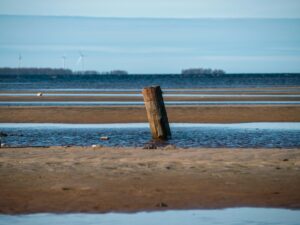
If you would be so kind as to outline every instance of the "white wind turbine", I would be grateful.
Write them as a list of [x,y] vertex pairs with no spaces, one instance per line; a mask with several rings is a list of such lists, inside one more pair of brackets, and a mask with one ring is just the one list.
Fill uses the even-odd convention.
[[63,69],[65,69],[66,65],[66,56],[64,54],[62,57],[62,61]]
[[18,61],[18,68],[20,68],[22,64],[22,56],[19,52]]
[[84,70],[84,59],[85,55],[81,52],[79,52],[79,57],[77,63],[77,64],[81,63],[82,69],[83,72]]

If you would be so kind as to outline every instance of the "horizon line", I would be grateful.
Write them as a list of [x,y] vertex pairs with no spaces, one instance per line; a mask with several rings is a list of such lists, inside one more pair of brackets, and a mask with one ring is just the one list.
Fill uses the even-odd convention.
[[96,19],[129,19],[135,20],[135,19],[156,20],[199,20],[203,19],[222,20],[226,20],[224,19],[233,20],[237,19],[244,20],[295,20],[299,20],[300,18],[300,17],[144,17],[136,16],[138,17],[132,16],[134,17],[128,16],[93,16],[73,15],[49,15],[29,14],[0,14],[0,17],[45,17],[66,18],[75,18]]
[[[104,73],[110,72],[114,70],[121,70],[127,72],[126,76],[127,75],[181,75],[183,71],[171,72],[154,72],[150,73],[144,72],[131,72],[126,70],[120,69],[114,69],[106,71],[100,71],[96,69],[92,69],[78,70],[70,68],[49,67],[20,67],[22,68],[16,67],[4,66],[0,66],[0,70],[3,69],[12,69],[16,70],[29,69],[40,69],[61,70],[66,70],[70,71],[76,74],[71,74],[74,75],[80,75],[75,73],[93,72],[99,73],[96,75],[115,75],[113,74],[106,74]],[[217,76],[227,75],[231,75],[238,74],[236,75],[247,74],[264,74],[268,75],[273,74],[294,74],[300,75],[300,71],[296,72],[282,72],[284,71],[278,72],[233,72],[223,71],[226,73],[222,74],[221,74]],[[209,69],[216,70],[213,68],[207,68]],[[206,74],[201,74],[204,75]]]

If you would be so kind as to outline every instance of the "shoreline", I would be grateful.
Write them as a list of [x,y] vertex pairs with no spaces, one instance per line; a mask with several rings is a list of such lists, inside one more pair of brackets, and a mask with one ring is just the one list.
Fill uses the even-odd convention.
[[62,213],[71,212],[130,212],[181,209],[205,209],[236,207],[272,207],[279,208],[300,209],[300,195],[299,191],[300,181],[300,149],[208,149],[204,148],[182,149],[174,149],[170,146],[164,149],[152,150],[144,150],[140,148],[74,147],[24,148],[0,148],[0,159],[0,213],[11,214],[46,212]]
[[[151,211],[193,209],[209,209],[239,207],[263,207],[300,209],[300,148],[284,148],[280,149],[270,148],[261,149],[241,148],[179,148],[169,145],[153,150],[147,150],[140,148],[108,147],[98,146],[94,147],[62,146],[40,147],[14,147],[0,148],[0,214],[55,213],[84,212],[91,213]],[[6,106],[0,106],[0,123],[30,123],[46,123],[91,124],[148,123],[145,107],[141,106]],[[300,122],[300,105],[234,105],[170,106],[166,106],[170,123],[197,123],[222,124],[264,122]],[[47,101],[82,100],[86,101],[97,100],[136,100],[142,97],[83,97],[23,96],[9,97],[1,96],[0,100],[8,101],[17,100],[43,100]],[[188,98],[169,97],[164,100],[176,99],[227,100],[222,97]],[[263,97],[263,99],[275,100],[282,97]],[[251,93],[260,89],[246,89]],[[278,90],[278,94],[285,94],[284,90]],[[228,97],[235,100],[245,97]],[[239,89],[228,89],[234,93]],[[298,87],[294,92],[300,93]],[[271,88],[266,91],[273,93]],[[249,99],[258,97],[248,96]],[[207,93],[212,93],[206,88]]]

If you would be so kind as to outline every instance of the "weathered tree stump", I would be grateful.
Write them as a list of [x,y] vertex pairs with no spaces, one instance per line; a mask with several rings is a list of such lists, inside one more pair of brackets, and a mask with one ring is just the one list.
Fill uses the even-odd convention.
[[147,113],[148,120],[150,124],[151,132],[154,139],[166,140],[170,138],[171,138],[171,132],[165,107],[160,86],[154,86],[152,87],[147,87],[143,89],[142,94],[143,92],[144,101]]

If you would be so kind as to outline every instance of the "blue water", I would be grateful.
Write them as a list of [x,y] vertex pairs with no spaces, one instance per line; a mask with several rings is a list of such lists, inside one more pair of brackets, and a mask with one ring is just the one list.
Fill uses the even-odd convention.
[[193,210],[171,211],[149,212],[143,212],[130,214],[122,213],[92,214],[85,213],[57,214],[44,213],[24,215],[0,215],[0,225],[299,225],[300,217],[300,211],[298,210],[277,209],[269,208],[230,208],[228,209],[206,210]]
[[121,76],[113,75],[86,75],[76,76],[72,75],[42,76],[15,76],[9,75],[0,77],[0,90],[41,90],[62,89],[66,90],[71,89],[79,89],[83,90],[96,89],[135,89],[140,90],[144,87],[154,85],[160,85],[163,89],[168,88],[190,88],[235,88],[258,87],[268,87],[291,86],[300,86],[300,74],[228,74],[220,76],[212,76],[208,75],[204,76],[192,76],[170,75],[125,75]]
[[[245,98],[249,97],[262,98],[266,97],[279,98],[300,98],[300,94],[250,94],[197,94],[185,94],[179,93],[173,94],[169,94],[164,92],[163,96],[166,97],[193,97],[197,98],[206,97],[232,97]],[[128,93],[124,92],[126,93],[43,93],[43,96],[48,97],[121,97],[119,98],[126,97],[141,97],[144,95],[137,93]],[[19,96],[17,97],[26,96],[37,96],[37,93],[23,93],[17,92],[19,93],[0,93],[0,96],[10,97],[11,96]]]
[[[140,101],[0,101],[0,106],[127,106],[140,105],[144,105],[144,102]],[[299,105],[300,101],[164,101],[165,105],[221,105]]]
[[[218,93],[222,92],[227,93],[276,93],[281,92],[286,94],[290,93],[299,92],[299,87],[293,87],[295,88],[289,87],[289,89],[288,90],[283,88],[278,87],[274,87],[271,89],[258,89],[252,90],[247,89],[243,90],[239,89],[232,89],[220,88],[216,89],[212,88],[188,88],[190,89],[185,88],[167,89],[163,89],[163,93],[174,93],[172,92],[190,93],[196,92],[203,93]],[[20,91],[24,92],[29,93],[33,91],[34,92],[38,91],[50,93],[57,92],[62,92],[66,93],[75,92],[78,94],[87,92],[91,94],[93,94],[96,92],[122,92],[126,94],[126,93],[131,92],[141,92],[141,89],[133,88],[103,88],[95,89],[91,88],[87,89],[81,88],[70,88],[64,89],[56,88],[46,89],[40,88],[36,89],[32,89],[20,88],[22,89],[10,90],[6,90],[4,89],[0,91],[3,93],[7,93],[14,94],[10,91],[15,91],[19,92]],[[2,85],[6,85],[6,84],[10,85],[17,84],[23,84],[25,83],[5,82],[1,82]],[[9,91],[7,92],[4,91]]]
[[[95,144],[104,146],[137,147],[141,147],[148,143],[151,139],[151,135],[148,123],[134,124],[34,124],[17,124],[4,123],[0,125],[0,130],[9,136],[3,138],[3,142],[10,146],[90,146]],[[300,123],[255,123],[233,124],[171,124],[172,135],[172,139],[167,142],[161,144],[165,145],[170,144],[185,148],[188,147],[197,147],[234,148],[238,147],[243,148],[300,148]],[[108,136],[111,140],[105,141],[99,140],[101,136]]]

